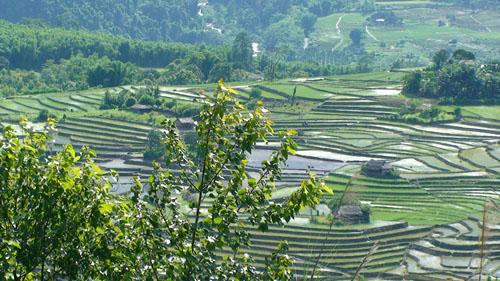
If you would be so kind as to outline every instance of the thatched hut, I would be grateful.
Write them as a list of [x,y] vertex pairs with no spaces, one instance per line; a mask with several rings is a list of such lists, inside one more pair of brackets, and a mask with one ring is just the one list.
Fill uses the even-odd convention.
[[362,170],[363,174],[364,174],[371,177],[387,177],[392,175],[393,173],[393,169],[392,167],[387,161],[383,160],[373,160],[373,159],[369,161],[364,165],[363,164]]
[[357,205],[344,205],[340,207],[334,212],[334,214],[335,218],[341,221],[346,224],[352,224],[369,223],[370,220],[369,216],[369,212],[363,209],[361,206]]
[[186,118],[177,118],[176,123],[177,128],[180,130],[191,130],[195,128],[196,124],[196,123],[193,119],[193,118],[188,117]]

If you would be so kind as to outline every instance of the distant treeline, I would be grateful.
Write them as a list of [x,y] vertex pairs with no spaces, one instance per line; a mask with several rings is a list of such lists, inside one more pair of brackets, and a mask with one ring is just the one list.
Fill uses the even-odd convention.
[[61,28],[51,28],[36,24],[16,25],[0,20],[0,57],[8,59],[12,68],[33,69],[39,69],[49,60],[58,61],[62,59],[68,59],[72,56],[78,54],[85,56],[96,55],[102,57],[106,56],[113,60],[119,60],[123,62],[130,62],[141,67],[164,67],[176,59],[183,58],[190,54],[207,52],[216,53],[219,49],[198,45],[132,40],[119,36],[115,36],[99,33],[92,33],[81,30],[68,30]]
[[69,30],[61,28],[52,28],[35,23],[23,24],[13,24],[0,20],[0,94],[6,96],[18,93],[35,93],[51,91],[84,89],[90,87],[103,86],[108,87],[126,84],[152,82],[167,85],[196,84],[221,80],[232,81],[253,80],[262,78],[271,79],[301,76],[318,76],[367,71],[366,66],[324,66],[311,62],[290,61],[276,53],[264,53],[254,58],[249,34],[240,33],[235,39],[232,45],[214,46],[134,40],[123,37],[77,30]]
[[495,104],[500,103],[500,61],[493,61],[481,64],[475,62],[475,55],[471,52],[461,49],[457,49],[451,54],[445,50],[441,50],[434,55],[433,60],[433,65],[421,71],[416,71],[411,73],[404,78],[403,93],[414,96],[440,99],[441,103],[446,104],[478,104],[482,103]]

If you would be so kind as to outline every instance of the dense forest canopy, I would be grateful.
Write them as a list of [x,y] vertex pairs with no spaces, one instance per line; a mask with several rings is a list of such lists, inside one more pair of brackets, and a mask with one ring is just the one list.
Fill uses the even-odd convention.
[[[154,1],[148,0],[140,0],[112,1],[107,0],[89,1],[76,1],[60,0],[52,1],[44,0],[38,1],[23,0],[19,1],[1,1],[2,10],[0,12],[0,17],[14,22],[18,22],[26,18],[33,18],[40,19],[55,26],[70,27],[80,27],[92,30],[106,31],[111,33],[126,34],[135,38],[160,39],[168,39],[188,42],[199,41],[197,37],[201,34],[200,30],[201,22],[197,15],[198,9],[196,0],[175,1],[169,0]],[[199,34],[195,33],[197,29]]]
[[[182,58],[195,51],[197,46],[185,44],[156,42],[150,41],[132,40],[119,36],[114,36],[101,33],[91,33],[81,30],[69,30],[61,28],[53,29],[46,26],[34,23],[22,25],[15,25],[0,20],[0,57],[8,59],[12,68],[37,69],[44,65],[49,60],[58,61],[62,59],[67,59],[79,53],[85,56],[89,56],[95,54],[102,57],[104,56],[125,62],[130,62],[142,67],[164,67],[176,59]],[[205,49],[209,47],[203,46],[198,49]],[[209,51],[214,52],[215,48]]]
[[232,0],[215,0],[209,1],[187,0],[182,1],[164,0],[129,0],[123,1],[101,0],[93,1],[43,0],[39,1],[21,0],[15,2],[3,0],[0,3],[0,17],[13,22],[20,22],[28,18],[39,19],[53,26],[59,26],[69,28],[79,28],[125,35],[135,38],[154,40],[162,40],[192,43],[196,42],[217,43],[230,40],[239,32],[244,30],[258,37],[266,37],[266,30],[271,26],[291,20],[302,32],[307,31],[309,25],[301,18],[308,17],[325,16],[335,11],[339,11],[358,4],[357,1],[335,0],[318,0],[310,1],[288,0],[256,0],[252,1]]

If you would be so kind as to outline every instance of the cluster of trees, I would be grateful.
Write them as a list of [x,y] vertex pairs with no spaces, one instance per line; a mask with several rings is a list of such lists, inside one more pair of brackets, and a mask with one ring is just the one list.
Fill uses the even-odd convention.
[[[0,17],[15,22],[22,22],[36,26],[54,26],[72,29],[78,34],[83,29],[124,35],[128,38],[187,43],[206,43],[213,46],[228,44],[243,30],[249,33],[250,41],[260,43],[260,48],[269,52],[278,52],[290,60],[304,59],[304,37],[308,37],[314,30],[317,18],[326,16],[336,12],[359,10],[369,14],[377,9],[373,0],[318,0],[308,1],[286,0],[261,0],[253,1],[231,0],[215,0],[198,4],[197,0],[174,1],[170,0],[157,0],[111,1],[99,0],[84,4],[77,1],[59,0],[42,0],[33,5],[30,0],[20,0],[17,4],[4,3],[5,9],[0,10]],[[157,50],[157,46],[135,46],[125,43],[115,55],[105,54],[110,58],[130,61],[141,66],[145,64],[162,67],[176,59],[171,57],[167,59],[163,58],[164,53],[182,49],[187,46],[170,44],[168,48],[155,55],[155,59],[148,58]],[[147,58],[139,58],[144,54],[136,51],[148,47]],[[91,45],[86,49],[103,48],[98,45]]]
[[160,92],[158,86],[148,86],[141,88],[137,88],[132,91],[130,90],[124,89],[118,92],[106,91],[101,103],[100,109],[128,109],[138,104],[152,107],[151,110],[158,111],[164,111],[179,117],[193,116],[199,114],[200,108],[199,104],[188,102],[177,102],[177,101],[160,97]]
[[124,89],[117,93],[113,93],[109,91],[106,91],[100,107],[102,109],[111,109],[128,108],[138,104],[152,106],[160,106],[162,102],[159,95],[159,89],[156,87],[147,87],[145,88],[140,88],[134,91],[130,91],[126,89]]
[[434,55],[433,60],[433,65],[421,71],[416,71],[411,73],[404,78],[403,93],[407,95],[440,99],[444,103],[450,104],[455,103],[461,104],[474,103],[496,103],[500,102],[500,62],[492,62],[485,64],[480,64],[475,62],[475,55],[468,51],[461,49],[457,49],[451,54],[446,50],[441,50]]
[[0,68],[7,61],[10,68],[31,69],[40,69],[49,60],[57,62],[63,59],[68,59],[77,54],[81,54],[85,57],[95,55],[125,62],[129,62],[141,67],[163,67],[175,60],[196,52],[200,48],[209,48],[205,46],[135,40],[131,40],[124,37],[99,33],[92,33],[82,30],[71,30],[60,28],[51,28],[45,25],[35,24],[30,22],[23,24],[12,24],[5,21],[0,21],[0,43],[2,47],[0,51]]
[[4,1],[1,8],[0,17],[14,22],[18,22],[26,18],[31,18],[43,20],[53,26],[59,26],[69,28],[83,28],[96,31],[103,31],[116,34],[121,34],[143,39],[191,42],[198,42],[203,39],[202,20],[198,15],[197,0],[174,1],[170,0],[137,0],[117,1],[95,0],[97,1],[47,0],[34,1],[26,0],[22,0],[14,2]]
[[[282,143],[255,177],[247,171],[248,156],[257,143],[274,133],[266,118],[261,104],[249,112],[233,98],[234,91],[220,84],[216,93],[201,113],[197,128],[200,161],[191,160],[173,122],[166,120],[160,134],[151,135],[151,140],[156,143],[160,137],[165,149],[165,169],[157,165],[145,188],[137,177],[128,196],[115,196],[110,193],[110,184],[93,160],[96,154],[84,147],[79,154],[68,144],[63,150],[51,153],[47,134],[25,131],[22,142],[9,125],[3,129],[0,145],[0,260],[0,277],[4,280],[164,280],[277,280],[294,280],[286,243],[282,243],[266,260],[262,272],[256,270],[251,256],[242,254],[251,244],[251,234],[245,226],[252,225],[265,232],[270,224],[282,224],[291,220],[305,207],[314,208],[319,202],[319,196],[332,191],[311,174],[288,199],[278,202],[271,200],[271,193],[276,190],[275,181],[280,178],[281,169],[288,158],[296,149],[292,131],[280,132]],[[180,195],[191,203],[187,207],[192,218],[182,211]],[[217,251],[232,251],[228,258],[218,259]],[[46,129],[52,132],[55,124],[50,119]],[[22,118],[21,126],[25,128],[27,120]]]
[[99,57],[95,55],[88,57],[83,57],[80,53],[67,59],[62,59],[57,63],[51,60],[47,61],[40,70],[4,69],[0,70],[0,95],[7,96],[11,96],[17,93],[23,94],[27,93],[31,94],[44,92],[59,91],[78,90],[101,86],[107,87],[111,87],[124,84],[135,83],[142,81],[148,77],[147,73],[131,63],[125,63],[116,60],[112,60],[107,57]]

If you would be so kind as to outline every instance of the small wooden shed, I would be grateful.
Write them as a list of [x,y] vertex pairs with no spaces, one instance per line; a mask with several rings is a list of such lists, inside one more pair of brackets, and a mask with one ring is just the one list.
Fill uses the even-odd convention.
[[369,212],[364,212],[361,206],[357,205],[343,205],[334,212],[334,214],[335,218],[347,224],[352,224],[369,223]]
[[177,118],[176,123],[177,128],[180,130],[191,130],[195,128],[196,124],[196,122],[190,117],[186,117],[188,118]]

